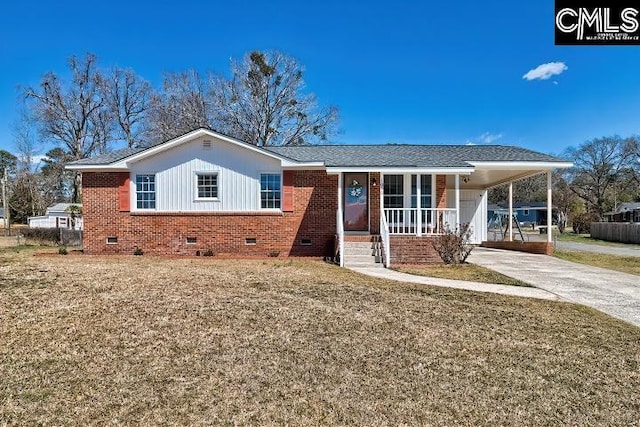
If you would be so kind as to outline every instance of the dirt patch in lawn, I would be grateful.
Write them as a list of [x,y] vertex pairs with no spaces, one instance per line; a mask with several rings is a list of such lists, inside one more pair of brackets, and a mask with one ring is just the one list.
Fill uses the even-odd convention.
[[640,407],[640,329],[581,306],[377,280],[319,262],[265,260],[223,261],[212,259],[169,260],[149,257],[32,257],[23,251],[0,254],[0,420],[10,425],[39,424],[334,424],[539,425],[630,425],[636,423]]

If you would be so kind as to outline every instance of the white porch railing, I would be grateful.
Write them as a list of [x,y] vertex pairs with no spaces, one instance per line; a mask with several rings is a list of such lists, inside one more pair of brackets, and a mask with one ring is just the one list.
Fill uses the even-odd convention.
[[380,220],[380,230],[382,245],[382,249],[384,256],[384,266],[389,269],[390,266],[390,243],[388,223],[387,224],[386,215],[381,211]]
[[338,239],[338,244],[339,264],[342,268],[344,265],[344,231],[343,216],[342,211],[339,206],[336,213],[336,219]]
[[394,235],[417,235],[415,236],[443,234],[447,227],[455,230],[456,224],[456,209],[448,209],[426,208],[419,209],[415,208],[384,208],[384,216],[388,226],[388,233]]

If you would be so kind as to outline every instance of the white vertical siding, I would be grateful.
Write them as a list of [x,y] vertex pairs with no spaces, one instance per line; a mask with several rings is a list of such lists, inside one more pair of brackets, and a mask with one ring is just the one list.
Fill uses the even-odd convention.
[[[487,225],[488,221],[487,214],[487,191],[479,189],[460,189],[460,195],[461,209],[460,213],[461,223],[468,223],[472,226],[473,233],[471,237],[472,243],[478,244],[487,239]],[[454,208],[455,189],[447,190],[447,207]]]
[[[235,146],[227,142],[208,137],[184,144],[171,150],[133,164],[131,168],[131,198],[132,209],[136,211],[135,175],[140,174],[156,174],[156,211],[254,211],[260,209],[260,173],[281,173],[280,161],[276,159]],[[216,172],[218,176],[218,200],[197,200],[196,172]],[[211,148],[203,148],[202,140],[211,141]]]

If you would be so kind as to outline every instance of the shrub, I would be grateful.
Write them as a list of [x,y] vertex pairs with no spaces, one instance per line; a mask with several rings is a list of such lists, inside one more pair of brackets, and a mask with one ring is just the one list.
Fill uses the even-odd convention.
[[68,251],[66,247],[64,246],[60,246],[58,250],[58,253],[61,255],[67,255],[68,253]]
[[269,257],[278,257],[280,253],[281,252],[277,251],[273,250],[275,251],[270,251],[268,254]]
[[445,264],[457,264],[464,263],[474,247],[469,242],[472,232],[468,224],[464,224],[460,229],[451,230],[448,225],[444,233],[435,237],[432,241],[433,247],[439,255]]
[[212,249],[207,249],[202,252],[202,256],[209,257],[215,256],[214,255],[214,253]]
[[133,254],[137,256],[142,256],[144,253],[142,249],[136,246]]
[[590,234],[590,227],[592,222],[596,222],[600,219],[596,214],[592,213],[585,212],[574,215],[572,222],[572,226],[575,234]]
[[20,231],[22,235],[25,239],[29,239],[41,243],[57,244],[59,240],[60,234],[58,228],[26,228]]

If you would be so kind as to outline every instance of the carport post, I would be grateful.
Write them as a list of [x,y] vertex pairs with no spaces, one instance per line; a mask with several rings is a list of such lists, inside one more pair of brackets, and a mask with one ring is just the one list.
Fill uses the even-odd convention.
[[509,199],[508,208],[508,241],[513,241],[513,183],[511,180],[509,183],[509,188],[508,195]]
[[552,172],[550,169],[547,173],[547,242],[552,244],[552,232],[551,228],[552,222]]
[[461,226],[460,221],[460,177],[457,173],[455,176],[455,197],[456,219],[456,229],[459,230]]

